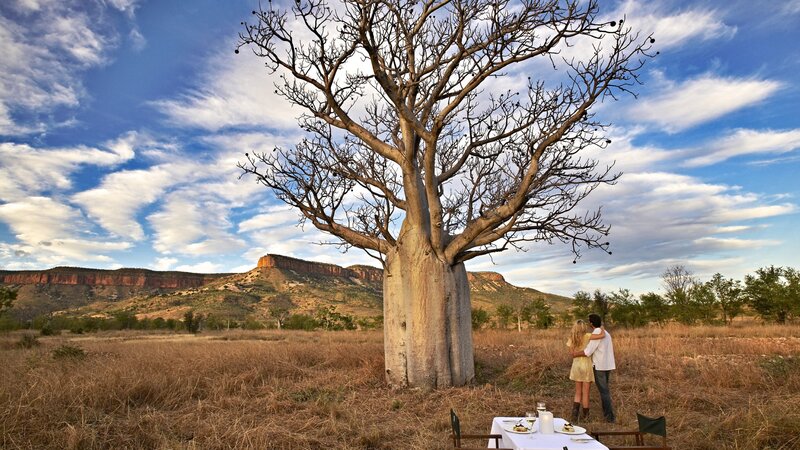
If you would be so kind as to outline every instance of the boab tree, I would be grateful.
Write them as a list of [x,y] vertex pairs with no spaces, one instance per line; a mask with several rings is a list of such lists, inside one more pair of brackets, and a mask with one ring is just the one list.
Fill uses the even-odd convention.
[[[384,265],[385,374],[390,385],[429,388],[469,384],[474,378],[469,286],[464,261],[521,246],[530,241],[567,241],[578,257],[581,248],[604,247],[607,230],[598,212],[580,213],[576,206],[599,184],[613,182],[617,176],[582,151],[608,145],[590,108],[602,100],[632,89],[653,39],[642,38],[618,21],[600,20],[597,1],[491,0],[344,0],[333,5],[324,0],[297,0],[288,11],[271,6],[254,12],[254,23],[245,23],[238,48],[250,48],[278,78],[275,91],[303,112],[298,122],[306,135],[295,147],[248,155],[238,167],[272,189],[280,200],[298,209],[306,222],[336,237],[343,246],[362,248]],[[540,78],[516,76],[523,70]]]

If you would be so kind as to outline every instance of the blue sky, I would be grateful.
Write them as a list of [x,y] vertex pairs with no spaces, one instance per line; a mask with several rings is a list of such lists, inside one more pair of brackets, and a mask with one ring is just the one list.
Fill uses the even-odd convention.
[[[293,118],[299,113],[273,94],[273,80],[255,56],[233,53],[241,20],[248,20],[256,1],[10,0],[0,3],[0,269],[44,269],[59,265],[105,268],[129,267],[206,272],[242,272],[254,267],[260,254],[275,253],[338,264],[375,263],[358,249],[342,254],[333,246],[316,244],[328,238],[311,228],[296,227],[297,216],[251,179],[239,180],[235,163],[248,151],[291,145],[301,136]],[[614,143],[597,158],[615,162],[624,173],[617,185],[596,190],[585,206],[601,206],[611,228],[612,255],[590,250],[574,266],[567,246],[538,244],[523,252],[509,252],[469,262],[468,269],[498,271],[513,283],[568,295],[580,290],[629,288],[636,293],[660,290],[659,276],[670,265],[683,264],[703,280],[718,272],[735,279],[769,264],[799,267],[798,207],[800,156],[800,1],[601,1],[604,18],[625,17],[628,25],[654,35],[660,55],[644,68],[639,98],[601,105],[598,114],[614,124],[607,130]]]

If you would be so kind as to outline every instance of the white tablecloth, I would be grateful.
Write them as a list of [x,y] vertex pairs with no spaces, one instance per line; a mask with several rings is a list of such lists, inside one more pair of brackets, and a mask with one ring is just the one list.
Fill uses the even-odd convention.
[[[563,450],[565,446],[570,450],[608,450],[608,448],[601,443],[595,440],[579,442],[571,438],[590,438],[589,434],[569,435],[560,433],[548,434],[540,433],[538,429],[538,419],[534,426],[535,432],[523,434],[508,432],[503,427],[504,421],[515,420],[521,419],[518,417],[495,417],[492,423],[491,434],[501,434],[503,438],[500,443],[502,448],[508,448],[518,450]],[[566,421],[561,418],[554,418],[554,428],[559,429]],[[495,440],[490,440],[487,448],[495,448],[494,444]],[[508,422],[504,422],[507,426]]]

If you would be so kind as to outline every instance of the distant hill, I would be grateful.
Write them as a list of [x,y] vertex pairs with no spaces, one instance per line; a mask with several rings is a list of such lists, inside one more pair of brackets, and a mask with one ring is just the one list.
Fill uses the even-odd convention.
[[[338,312],[359,317],[382,315],[382,269],[362,265],[346,267],[309,261],[278,255],[267,255],[260,258],[256,267],[249,272],[238,274],[199,274],[183,272],[162,272],[143,269],[104,270],[68,267],[60,267],[43,271],[0,271],[0,284],[20,289],[12,314],[20,319],[29,319],[42,314],[105,315],[120,311],[132,311],[140,317],[180,318],[189,310],[218,317],[241,320],[246,317],[267,318],[272,305],[286,308],[293,313],[311,313],[320,306],[335,307]],[[500,304],[513,305],[541,297],[556,311],[564,310],[570,302],[568,298],[508,284],[498,272],[471,272],[469,276],[473,307],[493,311]]]

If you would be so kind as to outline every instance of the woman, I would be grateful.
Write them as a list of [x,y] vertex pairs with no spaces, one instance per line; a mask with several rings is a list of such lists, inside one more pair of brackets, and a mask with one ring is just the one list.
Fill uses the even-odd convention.
[[[571,370],[569,376],[570,380],[576,381],[575,392],[572,413],[572,421],[575,422],[579,419],[579,413],[582,420],[588,419],[589,407],[589,395],[591,383],[595,382],[591,358],[584,356],[573,358]],[[591,339],[601,339],[604,335],[604,330],[599,334],[591,334],[591,328],[582,320],[577,320],[572,328],[570,337],[566,343],[572,352],[583,350],[588,344]]]

